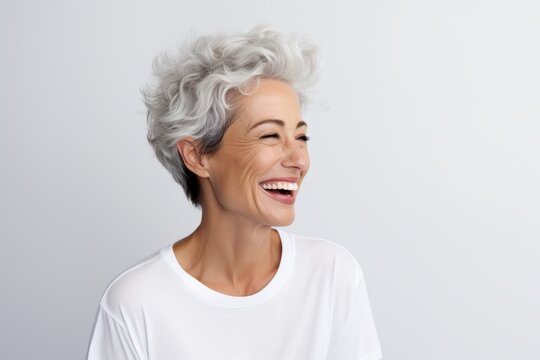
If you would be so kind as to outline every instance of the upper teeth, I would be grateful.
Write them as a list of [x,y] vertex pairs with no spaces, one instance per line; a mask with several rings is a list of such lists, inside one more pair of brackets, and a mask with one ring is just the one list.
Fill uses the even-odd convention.
[[298,190],[298,184],[296,183],[280,182],[277,182],[273,183],[266,183],[262,184],[263,189],[267,189],[276,190],[280,189],[287,190]]

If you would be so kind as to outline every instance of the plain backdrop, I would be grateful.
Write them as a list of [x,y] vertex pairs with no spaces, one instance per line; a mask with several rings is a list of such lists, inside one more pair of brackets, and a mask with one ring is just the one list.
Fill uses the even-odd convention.
[[372,0],[349,1],[277,0],[265,2],[236,0],[68,1],[0,1],[0,203],[1,359],[83,359],[86,351],[99,299],[109,281],[124,269],[163,246],[189,234],[198,223],[199,213],[185,199],[181,190],[155,158],[146,140],[146,117],[139,90],[150,80],[152,58],[160,51],[173,49],[188,36],[219,31],[246,31],[259,22],[272,24],[283,31],[305,33],[322,49],[321,80],[315,92],[329,110],[310,109],[304,116],[310,127],[312,167],[299,197],[296,221],[288,230],[301,234],[327,238],[348,247],[363,268],[385,360],[467,360],[540,359],[540,188],[540,3],[536,1],[458,0],[454,1]]

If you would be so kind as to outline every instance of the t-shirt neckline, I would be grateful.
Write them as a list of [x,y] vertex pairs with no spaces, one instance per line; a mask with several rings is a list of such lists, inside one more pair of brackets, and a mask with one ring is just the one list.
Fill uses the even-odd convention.
[[274,296],[282,289],[291,273],[294,256],[294,244],[289,234],[281,229],[275,229],[278,233],[282,246],[282,250],[280,263],[276,272],[273,277],[267,285],[257,293],[246,296],[234,296],[221,293],[206,286],[186,271],[183,268],[177,260],[173,250],[174,243],[167,246],[162,249],[162,255],[166,260],[185,286],[194,294],[215,305],[230,308],[241,308],[250,307],[266,301]]

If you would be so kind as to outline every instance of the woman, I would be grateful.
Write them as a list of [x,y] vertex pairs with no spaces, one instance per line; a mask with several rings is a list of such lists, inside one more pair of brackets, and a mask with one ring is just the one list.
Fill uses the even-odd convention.
[[289,225],[294,219],[294,202],[309,167],[307,125],[301,114],[301,106],[306,100],[305,91],[315,82],[318,63],[318,52],[314,46],[300,39],[286,37],[270,28],[256,27],[248,33],[200,37],[175,57],[161,57],[154,63],[158,83],[144,91],[149,126],[148,137],[159,159],[183,188],[190,201],[202,210],[201,224],[192,234],[165,248],[121,274],[108,287],[101,301],[87,359],[235,359],[278,359],[305,360],[328,359],[374,360],[382,357],[360,266],[348,251],[334,242],[294,235],[272,227]]

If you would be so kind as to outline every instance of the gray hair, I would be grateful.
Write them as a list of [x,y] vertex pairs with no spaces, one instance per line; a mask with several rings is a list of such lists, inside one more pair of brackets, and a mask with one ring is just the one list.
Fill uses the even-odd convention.
[[297,92],[302,106],[308,100],[306,91],[317,81],[319,58],[318,49],[312,44],[297,35],[287,36],[267,26],[256,26],[249,32],[229,35],[221,34],[199,37],[181,48],[177,55],[161,54],[156,57],[153,64],[154,73],[157,83],[141,90],[147,107],[148,139],[154,150],[158,159],[172,175],[175,181],[182,186],[189,200],[196,206],[200,205],[200,190],[197,176],[186,167],[176,147],[177,142],[186,137],[191,137],[198,141],[201,154],[207,154],[217,150],[224,134],[235,114],[234,101],[237,96],[248,94],[261,78],[267,78],[285,81]]

